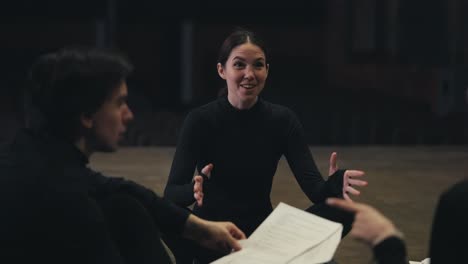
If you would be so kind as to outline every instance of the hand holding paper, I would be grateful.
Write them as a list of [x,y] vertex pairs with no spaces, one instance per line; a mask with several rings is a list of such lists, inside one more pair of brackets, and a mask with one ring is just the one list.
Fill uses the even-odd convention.
[[248,239],[242,242],[243,250],[231,254],[212,263],[220,264],[227,263],[233,264],[238,263],[248,264],[261,263],[292,263],[296,264],[305,263],[322,263],[331,260],[341,238],[342,225],[314,215],[282,203],[280,203],[276,208]]

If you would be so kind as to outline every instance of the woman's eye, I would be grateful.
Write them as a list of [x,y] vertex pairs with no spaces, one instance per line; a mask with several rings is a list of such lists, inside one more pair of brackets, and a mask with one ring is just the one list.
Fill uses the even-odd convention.
[[234,65],[234,67],[239,68],[243,67],[244,65],[245,67],[245,64],[241,62],[235,62]]

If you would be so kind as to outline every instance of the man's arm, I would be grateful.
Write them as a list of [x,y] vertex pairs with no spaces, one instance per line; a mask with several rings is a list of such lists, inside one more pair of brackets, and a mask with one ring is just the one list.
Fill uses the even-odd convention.
[[104,176],[96,172],[95,179],[100,183],[96,185],[101,189],[98,193],[120,192],[124,192],[130,195],[142,203],[145,208],[149,211],[154,218],[156,223],[162,232],[169,233],[180,234],[185,237],[194,241],[205,247],[225,252],[236,251],[240,249],[240,245],[238,244],[237,240],[246,238],[243,232],[230,222],[217,222],[204,220],[192,214],[187,210],[177,206],[170,201],[160,197],[150,190],[140,185],[122,178],[113,178]]
[[337,207],[355,214],[355,218],[351,232],[350,231],[351,236],[367,244],[373,248],[375,258],[379,264],[399,264],[408,263],[407,259],[406,248],[403,240],[402,235],[390,220],[384,216],[374,208],[367,205],[341,199],[329,198],[326,203],[332,206]]

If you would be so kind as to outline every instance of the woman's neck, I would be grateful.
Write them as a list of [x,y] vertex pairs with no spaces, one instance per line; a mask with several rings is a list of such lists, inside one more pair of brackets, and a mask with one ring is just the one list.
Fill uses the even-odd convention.
[[258,96],[256,97],[252,100],[246,101],[242,101],[235,97],[228,94],[228,97],[227,97],[230,104],[235,108],[239,110],[246,110],[251,108],[255,105],[258,100]]

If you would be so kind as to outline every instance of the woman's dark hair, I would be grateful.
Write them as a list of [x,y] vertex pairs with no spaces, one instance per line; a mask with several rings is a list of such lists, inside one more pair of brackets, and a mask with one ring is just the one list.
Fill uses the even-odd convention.
[[232,51],[236,47],[243,44],[247,43],[251,43],[257,46],[265,53],[265,57],[267,58],[267,51],[263,41],[253,32],[242,28],[238,28],[229,35],[224,41],[219,51],[218,59],[218,63],[224,66]]
[[133,70],[132,65],[121,55],[117,53],[94,48],[66,48],[56,52],[43,55],[32,66],[29,77],[30,85],[29,95],[32,107],[38,110],[43,119],[42,125],[58,136],[74,140],[78,135],[80,127],[80,118],[81,114],[90,115],[96,112],[112,93],[127,77]]

